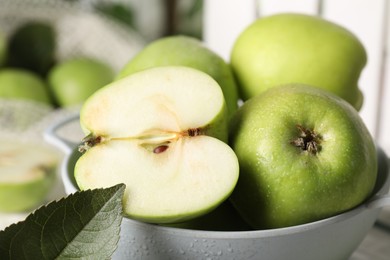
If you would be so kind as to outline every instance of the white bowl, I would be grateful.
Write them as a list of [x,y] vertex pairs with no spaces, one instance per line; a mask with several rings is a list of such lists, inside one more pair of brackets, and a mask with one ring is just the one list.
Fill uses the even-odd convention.
[[[389,161],[382,149],[378,148],[378,177],[375,189],[372,196],[360,206],[339,215],[311,223],[284,228],[266,230],[244,231],[205,231],[166,227],[140,222],[127,218],[123,218],[118,248],[113,255],[113,259],[266,259],[271,260],[275,259],[328,260],[347,259],[360,244],[378,217],[381,207],[390,205],[390,197],[388,193],[390,183],[389,172]],[[67,141],[57,136],[56,131],[67,124],[78,119],[77,115],[49,128],[45,134],[47,141],[63,149],[67,154],[61,166],[61,175],[68,195],[78,190],[73,177],[73,170],[75,163],[80,155],[75,148],[76,144]]]

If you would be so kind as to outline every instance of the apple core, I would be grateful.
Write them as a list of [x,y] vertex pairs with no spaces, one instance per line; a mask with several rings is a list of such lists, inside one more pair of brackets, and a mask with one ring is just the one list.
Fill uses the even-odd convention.
[[[206,134],[201,128],[190,128],[188,130],[176,133],[177,132],[165,132],[161,130],[148,131],[137,136],[131,137],[112,137],[112,138],[100,136],[95,136],[90,134],[83,139],[81,145],[79,145],[78,150],[80,153],[84,153],[88,150],[94,146],[99,144],[103,142],[119,140],[139,140],[143,147],[156,153],[161,153],[165,151],[169,148],[169,143],[183,137],[194,137]],[[154,149],[148,149],[151,145]]]

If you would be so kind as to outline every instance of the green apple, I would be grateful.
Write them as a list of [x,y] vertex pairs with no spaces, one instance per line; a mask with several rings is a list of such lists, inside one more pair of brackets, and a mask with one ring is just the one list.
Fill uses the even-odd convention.
[[357,37],[345,28],[318,17],[301,14],[277,14],[256,20],[241,33],[234,44],[231,54],[231,65],[236,76],[240,90],[242,98],[246,100],[274,86],[293,83],[302,83],[325,89],[343,98],[359,110],[363,102],[363,96],[358,87],[358,81],[362,70],[366,64],[367,56],[364,47]]
[[355,207],[369,196],[373,189],[377,174],[376,149],[372,138],[357,111],[347,102],[334,94],[319,88],[298,84],[291,84],[272,88],[245,102],[232,119],[230,141],[240,163],[240,178],[231,199],[236,208],[248,223],[255,228],[277,228],[301,224],[329,217]]
[[39,21],[30,21],[20,26],[10,35],[8,53],[8,66],[26,69],[36,73],[41,76],[45,76],[50,69],[55,63],[56,41],[56,34],[54,29],[51,24]]
[[41,144],[37,144],[32,142],[25,142],[6,139],[2,138],[0,148],[0,211],[5,212],[18,212],[30,210],[42,203],[48,194],[54,184],[59,157],[58,153],[47,147]]
[[0,66],[2,66],[5,62],[7,55],[7,40],[4,34],[0,31]]
[[87,135],[79,149],[86,152],[77,160],[74,172],[76,182],[81,190],[102,187],[108,187],[118,183],[127,184],[123,202],[125,214],[131,218],[154,223],[167,223],[180,222],[200,216],[211,211],[228,198],[233,190],[238,178],[238,162],[233,150],[223,141],[227,141],[227,113],[225,101],[220,87],[210,76],[200,71],[187,67],[170,66],[147,69],[133,74],[110,84],[93,94],[83,105],[80,115],[80,122]]
[[45,83],[40,77],[33,73],[29,71],[22,69],[7,68],[0,70],[0,97],[8,99],[20,99],[31,100],[51,105],[52,101],[50,96],[49,91]]
[[192,37],[178,35],[180,36],[170,36],[159,39],[151,43],[142,50],[133,58],[125,66],[119,74],[117,78],[121,78],[125,76],[144,69],[161,66],[188,66],[202,71],[208,74],[216,80],[222,89],[226,102],[229,113],[230,114],[237,110],[238,100],[237,87],[230,66],[219,56],[206,47],[200,40]]
[[97,90],[111,82],[114,77],[114,73],[110,66],[100,61],[90,58],[74,58],[60,63],[53,67],[48,76],[49,85],[58,104],[63,107],[82,104],[87,98]]

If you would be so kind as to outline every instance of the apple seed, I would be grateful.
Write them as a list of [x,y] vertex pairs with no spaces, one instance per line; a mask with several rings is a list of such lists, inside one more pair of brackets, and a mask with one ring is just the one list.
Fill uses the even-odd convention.
[[168,149],[168,145],[161,145],[159,146],[155,148],[154,147],[153,153],[157,154],[162,153]]
[[319,152],[321,148],[320,144],[322,139],[321,138],[317,133],[312,130],[306,128],[299,124],[295,126],[299,129],[299,137],[289,142],[293,145],[299,148],[303,151],[305,151],[309,152],[309,154],[315,155]]

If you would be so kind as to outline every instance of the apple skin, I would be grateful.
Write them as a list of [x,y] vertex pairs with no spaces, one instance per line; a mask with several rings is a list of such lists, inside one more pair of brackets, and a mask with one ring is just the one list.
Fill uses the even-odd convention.
[[284,13],[258,19],[244,30],[239,36],[234,44],[231,55],[231,65],[237,79],[242,98],[246,100],[274,86],[292,83],[302,83],[325,89],[343,98],[359,110],[363,103],[363,95],[358,86],[358,80],[367,60],[367,55],[364,47],[357,37],[345,28],[318,17],[301,14]]
[[5,35],[0,30],[0,66],[2,66],[5,62],[7,55],[7,41]]
[[22,24],[18,27],[14,29],[8,38],[7,65],[9,67],[22,68],[34,72],[42,77],[46,77],[47,73],[56,61],[55,55],[56,53],[56,33],[54,28],[51,23],[40,21],[29,21]]
[[120,72],[117,78],[121,78],[139,71],[149,68],[161,66],[187,66],[204,72],[214,78],[220,86],[223,92],[226,101],[229,114],[232,114],[238,108],[238,92],[235,80],[230,67],[222,58],[203,45],[201,41],[192,37],[179,35],[166,37],[159,39],[149,44],[127,63]]
[[109,83],[114,79],[114,71],[106,64],[100,61],[89,58],[74,58],[58,64],[49,72],[48,78],[49,84],[58,105],[64,107],[81,104],[91,95],[97,90]]
[[55,173],[56,169],[54,166],[52,169],[48,169],[46,174],[44,178],[42,178],[21,184],[4,184],[0,183],[0,212],[21,212],[30,210],[42,203],[52,187],[55,180]]
[[22,141],[3,137],[0,140],[1,145],[0,148],[0,212],[23,212],[31,210],[35,207],[41,205],[52,189],[57,177],[57,167],[60,159],[60,155],[57,151],[38,142]]
[[[371,136],[358,113],[349,103],[331,93],[318,88],[297,84],[293,84],[272,88],[246,102],[237,112],[231,122],[230,143],[239,160],[240,168],[240,179],[230,199],[243,217],[253,228],[260,229],[277,228],[301,224],[329,217],[355,207],[367,198],[372,192],[377,177],[377,162],[375,145]],[[317,153],[305,151],[293,143],[301,134],[297,124],[315,132],[320,140]]]
[[22,69],[18,69],[9,68],[0,70],[0,97],[10,99],[21,99],[37,101],[45,104],[52,105],[52,101],[49,92],[48,88],[45,83],[40,77],[33,73],[29,71]]

